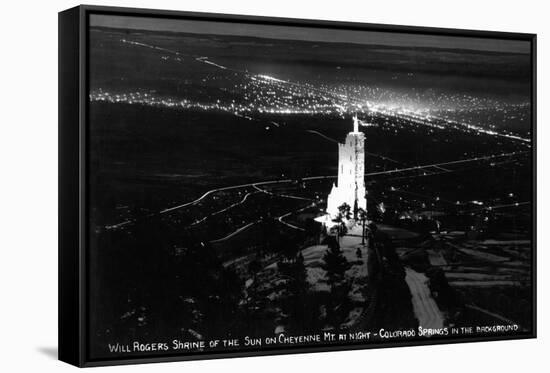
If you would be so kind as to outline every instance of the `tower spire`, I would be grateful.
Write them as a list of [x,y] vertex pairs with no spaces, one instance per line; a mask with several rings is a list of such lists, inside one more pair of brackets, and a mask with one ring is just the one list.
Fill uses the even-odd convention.
[[357,114],[355,114],[353,118],[354,127],[353,132],[357,133],[358,132],[359,132],[358,128],[359,124],[358,117],[357,119]]

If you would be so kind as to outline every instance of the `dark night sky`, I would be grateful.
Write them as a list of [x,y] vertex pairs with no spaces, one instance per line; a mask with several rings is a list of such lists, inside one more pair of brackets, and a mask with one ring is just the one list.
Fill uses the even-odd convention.
[[454,49],[466,49],[482,51],[513,53],[530,53],[530,45],[529,41],[444,36],[434,35],[363,31],[340,30],[304,27],[294,27],[253,24],[196,21],[172,19],[162,19],[149,17],[113,16],[103,15],[90,15],[90,26],[97,26],[130,29],[139,29],[157,31],[183,32],[187,33],[228,35],[261,37],[275,39],[315,41],[324,42],[338,42],[405,47],[424,47]]

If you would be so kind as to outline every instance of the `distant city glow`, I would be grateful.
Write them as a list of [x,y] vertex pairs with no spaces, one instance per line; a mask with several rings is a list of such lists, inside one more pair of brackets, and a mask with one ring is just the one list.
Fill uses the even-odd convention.
[[[188,59],[220,70],[220,74],[207,74],[201,81],[207,85],[211,80],[221,87],[219,91],[198,97],[192,94],[179,97],[139,88],[129,92],[112,92],[101,88],[93,89],[89,95],[91,102],[104,102],[154,106],[186,110],[191,109],[226,112],[250,120],[261,120],[254,116],[266,114],[287,115],[337,115],[343,117],[355,114],[360,116],[360,126],[365,127],[374,126],[367,118],[372,115],[385,119],[384,128],[397,131],[399,126],[410,125],[430,127],[433,131],[451,129],[475,135],[484,135],[502,137],[530,145],[530,138],[508,130],[498,124],[513,121],[529,124],[529,102],[511,103],[491,98],[477,97],[467,94],[438,92],[434,90],[425,91],[412,89],[407,91],[384,88],[374,85],[357,83],[333,84],[292,81],[266,74],[255,74],[248,71],[231,68],[206,56],[195,56],[176,51],[123,38],[119,41],[130,46],[158,50],[163,61],[174,60],[178,63]],[[415,74],[407,74],[408,79]],[[487,117],[489,121],[479,119]]]

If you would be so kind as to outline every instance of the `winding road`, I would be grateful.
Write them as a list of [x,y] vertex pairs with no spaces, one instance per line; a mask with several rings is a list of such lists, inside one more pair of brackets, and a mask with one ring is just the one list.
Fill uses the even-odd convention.
[[277,220],[281,223],[291,228],[296,230],[305,231],[305,229],[296,226],[291,224],[284,221],[284,217],[285,218],[293,214],[306,210],[308,208],[313,207],[317,204],[316,203],[312,203],[302,208],[289,212],[278,217]]
[[244,203],[248,198],[250,196],[259,192],[248,192],[241,201],[232,204],[222,209],[210,214],[199,220],[191,224],[191,226],[197,225],[207,220],[207,219],[211,217],[227,211],[235,207]]
[[410,290],[412,297],[412,301],[414,313],[421,327],[436,329],[444,327],[444,317],[442,313],[439,309],[434,299],[432,298],[430,290],[428,286],[428,278],[424,275],[415,271],[408,267],[405,267],[406,275],[405,280]]
[[225,241],[231,238],[247,229],[260,222],[260,220],[255,220],[257,221],[252,222],[241,227],[227,235],[222,238],[210,241],[210,243],[216,243]]
[[[398,168],[391,170],[380,171],[376,172],[366,173],[364,177],[392,174],[415,170],[425,170],[432,167],[439,168],[445,166],[480,161],[513,156],[528,153],[527,151],[518,151],[516,152],[504,153],[458,160],[437,163],[403,168]],[[230,186],[212,189],[206,192],[195,200],[161,210],[157,213],[160,215],[172,212],[198,203],[210,195],[218,192],[243,188],[252,187],[267,194],[272,193],[258,187],[262,185],[268,185],[289,183],[295,181],[295,179],[288,179],[284,179],[256,182]],[[323,176],[314,176],[302,178],[299,180],[306,181],[329,179],[336,179],[337,175],[327,175]],[[106,230],[117,229],[132,223],[136,221],[131,219],[117,224],[105,226]],[[283,197],[306,200],[312,200],[306,198],[294,196],[282,195]],[[153,213],[148,215],[148,217],[156,215]]]

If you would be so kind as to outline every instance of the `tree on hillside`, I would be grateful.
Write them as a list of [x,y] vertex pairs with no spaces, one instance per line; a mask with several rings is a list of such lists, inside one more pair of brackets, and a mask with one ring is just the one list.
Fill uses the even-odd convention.
[[344,202],[343,204],[338,207],[339,213],[344,219],[351,219],[352,216],[351,211],[351,206],[348,204]]
[[291,262],[295,260],[296,256],[300,249],[296,239],[294,237],[290,236],[291,237],[284,237],[281,243],[282,247],[281,246],[280,251],[282,254],[282,260],[286,262]]
[[344,236],[347,232],[346,221],[351,218],[351,207],[347,203],[343,203],[342,205],[338,207],[339,212],[337,216],[331,221],[337,223],[336,230],[338,243],[340,238],[340,237]]
[[328,248],[323,258],[323,262],[321,266],[326,272],[326,281],[330,288],[330,296],[326,305],[326,321],[336,327],[344,320],[346,313],[344,310],[350,288],[350,286],[346,280],[345,273],[351,266],[343,254],[337,241],[332,236],[328,243]]
[[293,258],[278,263],[278,268],[281,278],[285,280],[285,286],[281,298],[281,307],[288,321],[290,329],[296,331],[300,331],[305,326],[305,322],[308,317],[308,313],[306,309],[306,302],[309,286],[307,279],[307,271],[304,262],[304,258],[300,250]]
[[350,264],[344,256],[337,241],[333,239],[328,239],[328,248],[323,258],[324,263],[320,266],[326,271],[327,283],[331,286],[331,290],[336,290],[338,286],[344,282],[345,276],[345,272],[350,268]]
[[364,246],[365,242],[366,227],[367,217],[367,211],[366,211],[360,207],[357,211],[357,215],[362,225],[362,243]]
[[304,258],[300,250],[292,262],[291,262],[287,272],[287,276],[289,279],[288,290],[294,297],[299,298],[306,292],[308,288],[307,277],[307,273],[304,262]]

